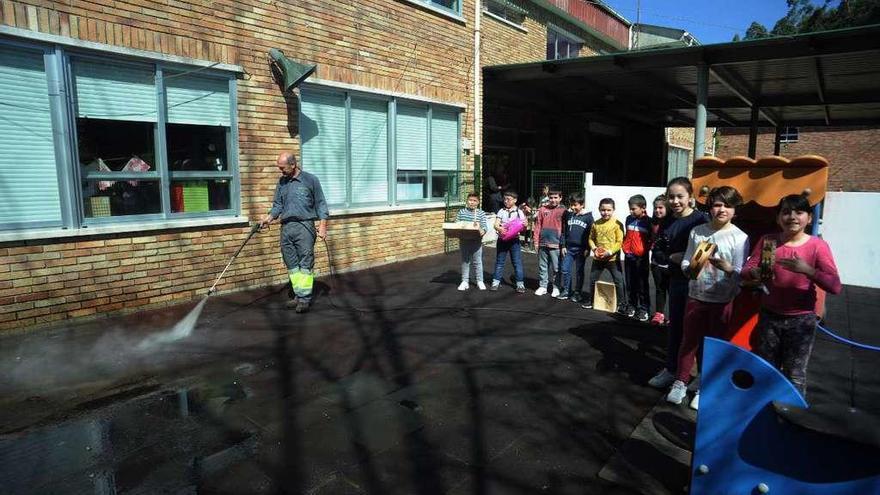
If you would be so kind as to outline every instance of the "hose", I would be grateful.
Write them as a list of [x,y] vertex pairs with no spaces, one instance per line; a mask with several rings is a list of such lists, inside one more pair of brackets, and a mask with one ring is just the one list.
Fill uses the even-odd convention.
[[880,352],[880,346],[876,346],[860,343],[843,337],[836,334],[830,330],[826,328],[821,325],[817,324],[817,328],[833,339],[842,343],[861,349]]

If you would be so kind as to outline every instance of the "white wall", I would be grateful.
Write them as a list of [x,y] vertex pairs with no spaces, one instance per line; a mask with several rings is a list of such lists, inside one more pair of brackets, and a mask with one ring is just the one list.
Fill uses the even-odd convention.
[[880,231],[874,226],[877,213],[880,212],[880,193],[840,192],[827,192],[822,222],[820,226],[820,234],[830,246],[842,280],[844,284],[876,288],[880,288]]
[[600,200],[607,197],[615,200],[615,211],[614,216],[623,223],[626,217],[629,213],[628,201],[631,196],[638,194],[644,195],[648,206],[648,214],[651,215],[653,210],[653,200],[657,195],[665,193],[665,187],[631,186],[622,186],[600,185],[591,184],[593,175],[588,173],[585,186],[585,199],[586,205],[592,210],[595,219],[599,219],[598,204]]

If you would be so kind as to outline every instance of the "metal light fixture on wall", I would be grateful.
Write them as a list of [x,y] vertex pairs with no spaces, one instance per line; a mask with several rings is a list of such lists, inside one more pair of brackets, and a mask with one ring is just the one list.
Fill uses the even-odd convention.
[[274,48],[269,50],[269,55],[279,72],[285,94],[296,87],[315,72],[317,66],[299,63],[288,59],[281,50]]

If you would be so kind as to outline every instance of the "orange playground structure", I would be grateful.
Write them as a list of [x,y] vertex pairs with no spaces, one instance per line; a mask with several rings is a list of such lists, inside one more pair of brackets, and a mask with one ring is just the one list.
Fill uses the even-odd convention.
[[[820,211],[819,206],[825,198],[828,179],[828,162],[825,158],[814,155],[805,155],[790,160],[780,156],[769,156],[756,159],[739,156],[724,160],[709,156],[694,160],[693,183],[699,205],[704,208],[711,188],[727,185],[736,188],[742,195],[744,204],[738,208],[733,223],[749,235],[750,245],[754,246],[762,236],[779,231],[776,222],[776,208],[780,199],[786,195],[806,193],[813,210],[813,234],[817,233]],[[729,331],[730,341],[746,349],[751,349],[750,337],[757,320],[760,303],[760,291],[745,288],[734,301]],[[817,313],[821,318],[824,314],[825,292],[817,290]]]

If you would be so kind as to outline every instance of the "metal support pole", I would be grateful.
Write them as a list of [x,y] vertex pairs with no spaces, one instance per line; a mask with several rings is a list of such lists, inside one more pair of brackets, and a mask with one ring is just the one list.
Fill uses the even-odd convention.
[[707,117],[708,84],[709,78],[709,68],[707,64],[702,64],[697,67],[697,97],[695,115],[694,160],[698,159],[705,155],[705,140]]
[[774,156],[780,156],[781,146],[781,138],[783,127],[781,126],[776,126],[775,130],[774,145]]
[[757,104],[751,107],[751,119],[748,149],[748,156],[752,158],[756,158],[758,127],[758,119],[760,110]]

